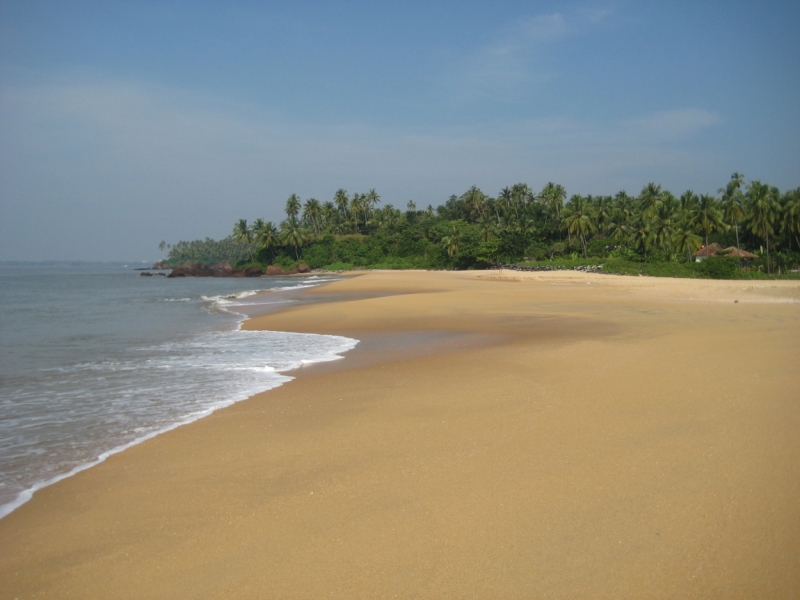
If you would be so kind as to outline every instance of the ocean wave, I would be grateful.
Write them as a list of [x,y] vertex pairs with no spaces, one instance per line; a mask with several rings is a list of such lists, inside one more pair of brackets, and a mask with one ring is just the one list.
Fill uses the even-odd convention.
[[[2,466],[5,496],[16,487],[15,496],[0,507],[0,518],[8,514],[31,498],[36,491],[97,464],[114,454],[157,435],[198,419],[224,407],[292,380],[288,372],[306,365],[341,359],[343,353],[355,347],[359,340],[338,336],[235,329],[197,334],[189,339],[128,349],[124,357],[40,371],[39,376],[28,385],[23,382],[15,386],[9,407],[13,406],[14,418],[0,418],[0,455],[9,457]],[[57,464],[47,463],[48,457],[39,452],[44,445],[48,448],[47,455],[60,457]]]

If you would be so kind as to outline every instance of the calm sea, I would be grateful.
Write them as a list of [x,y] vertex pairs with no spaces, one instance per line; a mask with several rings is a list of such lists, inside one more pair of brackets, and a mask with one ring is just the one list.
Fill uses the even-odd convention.
[[321,284],[325,278],[185,278],[145,277],[122,264],[86,264],[82,265],[0,265],[0,518],[28,500],[35,490],[88,467],[133,444],[206,415],[214,410],[291,380],[284,372],[308,363],[333,360],[356,345],[357,340],[342,337],[278,332],[251,332],[238,329],[244,316],[236,311],[266,311],[291,302],[290,289]]

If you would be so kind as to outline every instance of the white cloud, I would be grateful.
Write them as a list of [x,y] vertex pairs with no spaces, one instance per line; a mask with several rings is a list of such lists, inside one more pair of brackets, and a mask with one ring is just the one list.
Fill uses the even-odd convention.
[[[603,9],[580,9],[567,14],[555,13],[523,17],[509,24],[496,33],[493,40],[477,47],[468,56],[465,63],[455,77],[455,88],[459,98],[480,97],[503,101],[516,99],[525,87],[548,80],[553,74],[538,60],[543,47],[582,33],[598,25],[612,15],[614,11]],[[448,86],[454,82],[449,79]]]

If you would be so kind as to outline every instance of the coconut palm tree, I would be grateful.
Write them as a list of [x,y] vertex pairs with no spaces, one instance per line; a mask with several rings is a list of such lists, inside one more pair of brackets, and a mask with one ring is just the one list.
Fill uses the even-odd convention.
[[561,222],[561,212],[566,195],[566,191],[564,187],[559,184],[555,184],[549,181],[544,187],[538,196],[538,200],[546,209],[543,229],[546,229],[548,220],[552,217],[553,221],[556,226]]
[[691,190],[686,190],[680,197],[681,212],[685,215],[692,215],[699,205],[699,196]]
[[699,229],[704,236],[705,240],[705,245],[708,246],[708,238],[709,234],[715,231],[724,231],[726,228],[720,208],[716,199],[712,195],[704,194],[699,197],[697,205],[690,214],[690,223]]
[[691,262],[693,253],[700,247],[702,240],[692,229],[687,223],[682,223],[674,229],[672,240],[673,247],[680,253],[685,253],[688,262]]
[[653,216],[650,222],[650,228],[653,238],[653,242],[663,250],[668,261],[670,258],[670,250],[672,238],[675,230],[675,221],[679,211],[679,203],[671,194],[667,194],[657,205]]
[[278,246],[280,243],[280,239],[278,229],[271,221],[263,222],[255,231],[254,242],[261,248],[271,250]]
[[645,260],[647,259],[647,251],[651,244],[652,240],[652,234],[649,228],[649,222],[645,219],[643,215],[639,215],[631,227],[631,241],[634,243],[635,247],[642,250]]
[[334,226],[337,216],[337,211],[335,206],[332,201],[327,201],[322,205],[321,212],[322,217],[323,221],[323,229],[329,229]]
[[365,200],[367,205],[368,210],[374,210],[377,205],[379,204],[381,199],[373,187],[365,196]]
[[441,242],[445,248],[449,257],[454,257],[458,254],[459,246],[461,242],[461,233],[458,227],[454,224],[451,225],[451,230],[448,236],[443,237]]
[[744,176],[735,171],[732,175],[726,187],[718,190],[721,195],[721,201],[723,209],[723,216],[727,223],[734,225],[736,236],[736,247],[740,247],[738,231],[738,221],[743,217],[743,196],[741,189],[744,180]]
[[642,207],[642,211],[646,218],[651,218],[661,200],[662,194],[661,186],[652,182],[644,186],[639,196],[639,201]]
[[315,234],[319,236],[321,223],[320,224],[322,213],[321,206],[319,201],[313,198],[309,198],[306,202],[303,211],[303,220],[307,222],[312,228]]
[[298,196],[293,193],[287,200],[285,207],[285,212],[289,219],[296,219],[301,209],[301,202]]
[[793,235],[799,248],[800,246],[800,239],[797,238],[800,231],[800,188],[787,192],[784,197],[782,216],[782,228],[786,233],[789,239],[789,246],[791,251],[791,239]]
[[334,203],[337,209],[344,220],[348,220],[349,218],[348,212],[349,204],[349,197],[346,190],[341,188],[337,190],[334,196]]
[[281,240],[284,245],[293,246],[297,260],[299,260],[299,248],[306,242],[306,235],[300,224],[295,217],[290,217],[281,223]]
[[477,212],[480,218],[483,216],[483,212],[486,196],[477,186],[473,185],[462,197],[465,201],[467,205],[473,207]]
[[586,235],[594,231],[595,227],[593,221],[592,207],[586,198],[579,195],[573,195],[564,211],[564,223],[569,233],[577,235],[581,241],[584,257],[587,258],[586,243]]
[[[246,219],[240,219],[235,225],[233,231],[233,236],[236,241],[241,244],[245,244],[249,246],[253,241],[251,229],[248,226]],[[252,261],[253,259],[252,250],[248,250]]]
[[770,273],[769,246],[770,235],[774,233],[774,223],[777,217],[778,205],[776,198],[777,190],[756,180],[749,184],[745,197],[745,215],[751,232],[766,241],[767,269]]

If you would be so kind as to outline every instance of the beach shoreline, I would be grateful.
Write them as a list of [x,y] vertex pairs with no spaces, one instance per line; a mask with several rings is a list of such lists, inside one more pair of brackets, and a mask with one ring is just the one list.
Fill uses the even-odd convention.
[[800,415],[796,405],[800,283],[672,280],[563,272],[372,272],[301,292],[322,298],[244,321],[243,328],[341,335],[361,340],[343,359],[290,372],[295,380],[117,454],[100,465],[38,492],[33,500],[0,521],[0,588],[11,597],[76,594],[85,597],[306,597],[310,596],[537,597],[672,597],[685,593],[702,597],[793,597],[800,589],[800,512],[794,500],[800,491],[800,448],[794,434]]

